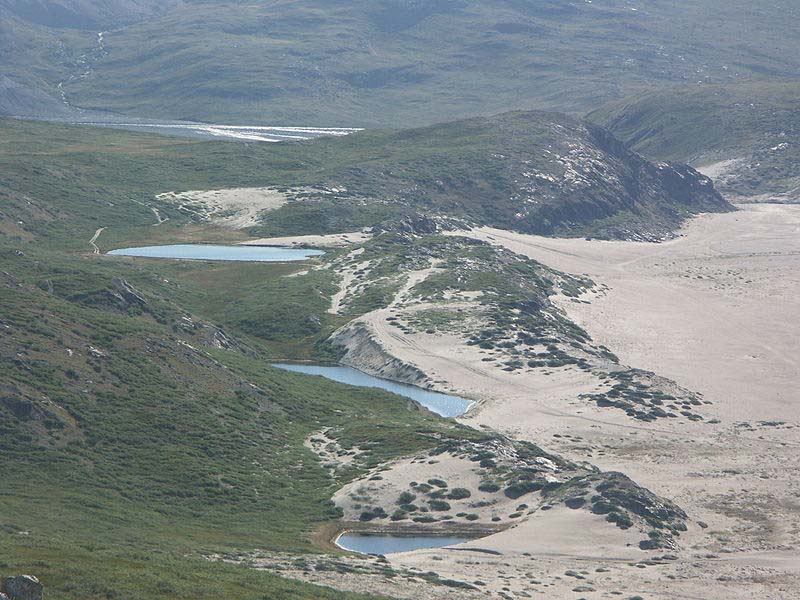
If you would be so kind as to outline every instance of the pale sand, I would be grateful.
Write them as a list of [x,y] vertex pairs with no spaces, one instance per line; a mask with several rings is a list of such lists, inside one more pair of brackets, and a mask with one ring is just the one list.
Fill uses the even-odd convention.
[[721,178],[735,170],[739,166],[747,163],[747,158],[735,158],[733,159],[727,159],[700,166],[695,167],[698,172],[714,180]]
[[611,347],[624,363],[655,371],[715,401],[725,421],[800,419],[800,207],[764,205],[743,207],[739,213],[698,217],[684,229],[680,238],[656,245],[627,242],[611,242],[541,238],[488,229],[475,230],[472,235],[501,245],[563,271],[587,275],[611,288],[605,295],[593,298],[591,304],[562,302],[563,308],[600,343]]
[[162,193],[156,196],[156,200],[177,205],[179,210],[195,214],[204,219],[229,227],[239,229],[259,225],[264,212],[279,208],[288,202],[288,194],[272,188],[226,188],[226,189],[173,192]]
[[323,235],[303,235],[253,239],[239,243],[243,245],[266,246],[306,246],[329,247],[343,247],[354,244],[360,244],[366,242],[371,238],[371,234],[361,231]]
[[652,598],[798,598],[800,591],[800,417],[798,340],[800,333],[800,207],[763,205],[745,207],[741,212],[696,218],[673,241],[657,244],[543,238],[481,228],[468,233],[532,257],[556,269],[589,276],[610,289],[592,296],[589,304],[561,299],[562,307],[598,341],[612,349],[626,365],[652,370],[702,394],[714,404],[702,407],[706,419],[718,418],[717,424],[670,420],[644,423],[627,418],[622,412],[595,407],[578,398],[579,393],[603,387],[592,375],[563,367],[546,376],[542,371],[508,373],[486,366],[485,354],[456,335],[405,334],[386,324],[387,311],[376,311],[365,318],[389,353],[422,369],[441,388],[478,399],[481,403],[463,421],[475,426],[485,425],[533,441],[572,460],[587,460],[607,470],[620,470],[652,490],[678,502],[694,519],[708,522],[709,529],[694,527],[681,538],[681,560],[643,569],[625,564],[592,578],[594,591],[571,592],[580,583],[563,576],[563,569],[597,567],[596,550],[607,559],[651,556],[622,539],[626,534],[579,511],[565,511],[563,520],[550,513],[480,541],[480,547],[504,552],[502,557],[480,555],[472,561],[456,550],[422,551],[391,556],[391,563],[400,567],[424,564],[444,576],[481,578],[491,591],[502,591],[511,597],[543,594],[550,597],[606,597],[612,590]]

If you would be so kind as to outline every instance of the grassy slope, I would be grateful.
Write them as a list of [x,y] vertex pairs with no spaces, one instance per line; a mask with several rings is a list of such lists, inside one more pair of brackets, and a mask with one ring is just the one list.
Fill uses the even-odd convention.
[[[293,186],[315,184],[348,189],[346,193],[289,204],[271,214],[266,224],[251,233],[262,235],[338,232],[374,225],[393,215],[414,211],[458,217],[474,222],[545,234],[593,235],[622,238],[632,234],[660,236],[677,226],[686,215],[705,210],[726,210],[725,203],[693,173],[656,168],[625,149],[613,139],[575,119],[553,113],[519,112],[407,130],[365,131],[351,136],[279,145],[197,142],[87,128],[78,129],[15,121],[6,122],[18,138],[9,137],[7,150],[27,157],[21,172],[6,170],[2,176],[12,189],[22,189],[17,179],[27,177],[32,190],[58,182],[61,194],[82,207],[72,216],[81,233],[63,242],[82,249],[97,227],[112,225],[102,236],[104,249],[120,245],[118,222],[126,221],[125,238],[154,240],[186,235],[183,218],[170,205],[161,208],[174,219],[154,230],[149,206],[157,192],[253,185]],[[29,206],[25,197],[11,197],[22,221]],[[60,223],[54,220],[33,225],[53,236]],[[109,204],[108,194],[120,194],[134,202]],[[93,153],[97,144],[105,149],[100,156]],[[90,156],[93,173],[87,173]]]
[[736,177],[723,185],[723,189],[745,196],[764,193],[780,193],[798,185],[796,165],[800,159],[798,140],[800,133],[800,82],[785,82],[730,86],[697,86],[644,93],[600,108],[589,115],[589,119],[611,129],[620,138],[630,143],[634,149],[654,158],[687,161],[697,165],[703,165],[722,160],[744,159],[746,163]]
[[[105,598],[354,598],[230,566],[210,565],[197,556],[205,551],[252,547],[299,551],[312,550],[307,536],[316,525],[337,515],[327,501],[338,483],[328,479],[301,440],[324,425],[334,427],[341,442],[371,448],[372,463],[435,444],[430,433],[470,437],[471,433],[415,411],[389,394],[351,388],[266,368],[269,358],[306,356],[331,322],[326,322],[324,301],[308,302],[330,283],[318,278],[281,278],[288,266],[176,264],[160,261],[117,259],[87,254],[87,239],[98,224],[109,225],[108,239],[119,243],[168,237],[180,220],[152,229],[148,209],[132,201],[157,187],[193,187],[227,179],[245,179],[246,161],[223,161],[212,176],[201,173],[190,154],[209,160],[225,146],[196,144],[107,131],[78,130],[27,123],[3,123],[0,259],[0,359],[0,421],[3,462],[0,466],[0,564],[3,572],[32,572],[42,577],[51,595],[70,600]],[[224,321],[229,335],[246,340],[249,351],[208,349],[203,342],[216,320]],[[289,323],[270,328],[269,319],[292,311],[318,319],[320,331],[294,331]],[[114,277],[124,278],[147,300],[145,305],[117,300]],[[184,239],[210,239],[223,233],[191,226],[180,231]],[[287,294],[262,294],[279,280]],[[187,315],[197,326],[184,328]]]
[[[546,108],[582,112],[600,104],[652,86],[701,81],[719,83],[797,73],[798,41],[792,29],[796,8],[763,0],[740,5],[721,5],[717,0],[683,1],[607,0],[589,3],[579,2],[510,0],[488,3],[475,0],[308,0],[242,4],[217,1],[189,2],[166,13],[120,29],[107,25],[106,54],[93,62],[92,72],[67,84],[67,94],[75,105],[146,116],[233,122],[336,125],[409,125],[522,108]],[[27,82],[32,62],[52,65],[46,80],[52,91],[58,81],[87,70],[79,58],[95,43],[97,27],[86,31],[37,28],[48,40],[16,55],[5,70]],[[8,48],[17,48],[30,36],[18,21],[9,21]]]

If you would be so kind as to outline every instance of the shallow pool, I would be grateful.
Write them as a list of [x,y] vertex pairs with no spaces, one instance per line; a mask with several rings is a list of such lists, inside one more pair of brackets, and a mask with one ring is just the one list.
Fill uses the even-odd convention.
[[299,261],[324,254],[322,250],[307,249],[253,246],[233,246],[198,244],[177,244],[171,245],[137,247],[112,250],[107,254],[123,256],[199,260],[230,261],[276,262]]
[[336,545],[346,550],[367,554],[378,554],[382,555],[419,549],[438,548],[459,544],[470,540],[471,538],[448,536],[420,536],[378,535],[349,532],[341,535],[336,541]]
[[445,417],[455,417],[464,414],[471,405],[471,401],[460,397],[441,393],[428,391],[415,386],[394,382],[369,375],[350,367],[288,364],[273,364],[274,367],[296,372],[322,376],[335,381],[361,387],[367,387],[380,388],[412,399],[433,412]]

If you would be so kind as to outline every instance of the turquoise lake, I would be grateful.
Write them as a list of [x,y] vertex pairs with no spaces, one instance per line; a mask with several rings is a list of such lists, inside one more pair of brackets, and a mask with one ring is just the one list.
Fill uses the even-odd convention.
[[328,379],[342,383],[362,387],[380,388],[414,400],[428,409],[444,417],[456,417],[465,413],[471,404],[471,401],[460,397],[426,390],[415,386],[394,382],[369,375],[350,367],[289,364],[272,364],[273,367],[300,373],[322,376]]
[[443,536],[411,536],[377,535],[354,533],[344,533],[336,540],[336,544],[343,549],[364,554],[374,554],[383,555],[420,549],[437,548],[459,544],[470,540],[471,538]]
[[273,262],[302,261],[314,256],[325,254],[322,250],[255,246],[232,246],[197,244],[177,244],[172,245],[137,247],[120,249],[109,251],[109,255],[158,258],[196,260],[230,261]]

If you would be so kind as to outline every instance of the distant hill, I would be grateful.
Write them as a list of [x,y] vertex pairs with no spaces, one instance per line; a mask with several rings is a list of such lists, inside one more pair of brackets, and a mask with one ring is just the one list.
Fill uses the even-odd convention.
[[[235,3],[218,0],[161,2],[145,0],[3,0],[0,4],[0,47],[6,55],[0,73],[59,97],[59,82],[74,106],[148,117],[251,124],[351,126],[410,126],[517,109],[543,108],[579,113],[648,88],[679,84],[739,82],[758,77],[794,76],[800,67],[800,41],[794,31],[798,8],[793,3],[758,0],[744,4],[721,4],[716,0],[607,0],[584,3],[553,0],[283,0],[265,3]],[[106,31],[101,49],[96,38],[99,31]]]
[[76,113],[67,106],[41,89],[22,84],[4,75],[0,75],[0,114],[6,114],[23,117],[68,118]]
[[608,128],[638,151],[655,159],[668,159],[688,162],[713,176],[718,188],[727,195],[738,200],[793,202],[800,201],[800,175],[797,170],[800,159],[800,82],[762,83],[731,86],[694,86],[644,93],[603,107],[591,113],[587,118]]
[[[406,209],[464,219],[469,222],[546,235],[590,235],[607,238],[660,239],[679,226],[684,218],[697,212],[730,210],[730,206],[715,190],[710,180],[685,165],[664,163],[653,164],[623,146],[607,130],[557,113],[537,112],[511,112],[491,117],[477,118],[409,130],[360,132],[345,138],[279,148],[276,152],[293,153],[300,149],[306,160],[317,158],[322,166],[320,182],[328,187],[344,188],[360,202],[372,197],[397,211]],[[282,212],[309,211],[308,203],[283,207]],[[321,219],[308,219],[312,226],[320,226]],[[347,202],[348,196],[339,194],[339,202]],[[333,162],[322,159],[335,156]]]
[[104,0],[100,1],[88,0],[0,0],[0,9],[35,24],[56,28],[68,28],[90,30],[102,27],[115,27],[135,22],[164,13],[169,9],[180,4],[180,0]]

